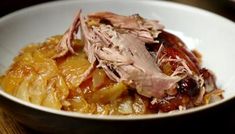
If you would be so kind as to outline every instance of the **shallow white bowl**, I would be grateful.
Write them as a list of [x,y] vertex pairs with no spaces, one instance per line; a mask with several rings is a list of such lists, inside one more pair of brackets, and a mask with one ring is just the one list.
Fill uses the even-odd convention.
[[[103,11],[105,10],[127,15],[138,13],[142,16],[147,18],[160,20],[162,24],[166,25],[167,30],[172,32],[179,36],[191,49],[195,48],[201,52],[203,56],[203,65],[212,70],[217,77],[217,82],[220,87],[225,90],[224,96],[223,100],[215,103],[179,112],[171,113],[136,116],[102,116],[68,112],[54,110],[29,103],[18,99],[0,90],[0,105],[20,122],[37,129],[48,131],[54,131],[61,132],[71,129],[75,132],[81,131],[82,127],[87,126],[97,127],[95,123],[100,122],[101,125],[108,125],[110,120],[118,122],[123,121],[136,121],[154,119],[156,120],[162,118],[191,113],[213,107],[217,105],[225,102],[235,97],[235,70],[234,72],[235,64],[234,60],[235,56],[235,24],[227,19],[200,9],[169,2],[155,1],[133,1],[91,0],[83,1],[60,1],[38,5],[15,12],[0,19],[0,73],[4,72],[12,62],[12,60],[25,45],[30,43],[43,41],[48,37],[58,34],[62,34],[67,28],[72,21],[74,14],[78,9],[82,9],[84,14],[85,13],[96,11]],[[51,122],[49,126],[46,122]]]

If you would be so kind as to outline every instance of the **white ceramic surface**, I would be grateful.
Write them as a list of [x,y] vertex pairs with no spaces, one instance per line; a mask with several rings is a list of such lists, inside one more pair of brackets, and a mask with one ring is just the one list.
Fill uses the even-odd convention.
[[21,48],[30,43],[43,41],[48,37],[58,34],[62,34],[68,27],[71,22],[75,13],[78,9],[82,9],[84,14],[93,11],[103,11],[105,10],[127,15],[138,13],[142,16],[147,18],[160,20],[165,27],[182,38],[190,48],[196,48],[203,54],[203,62],[205,66],[213,71],[217,77],[218,85],[225,90],[224,96],[224,100],[208,105],[180,112],[172,113],[137,116],[101,116],[59,111],[35,105],[25,102],[5,93],[4,91],[0,90],[0,96],[7,100],[11,100],[15,105],[19,104],[40,111],[40,116],[44,113],[50,113],[61,116],[86,119],[107,120],[132,120],[145,119],[160,118],[184,114],[193,112],[208,108],[227,101],[228,100],[235,97],[235,64],[234,60],[235,56],[235,24],[229,20],[203,10],[183,5],[173,3],[160,1],[132,1],[92,0],[83,0],[79,1],[60,1],[36,6],[24,9],[6,16],[0,19],[0,73],[3,73],[12,62],[12,58],[16,56]]

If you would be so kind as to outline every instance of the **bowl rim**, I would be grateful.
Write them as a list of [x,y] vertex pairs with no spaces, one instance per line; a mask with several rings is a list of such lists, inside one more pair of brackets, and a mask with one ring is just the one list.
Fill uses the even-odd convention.
[[[217,102],[210,104],[197,107],[182,111],[171,112],[167,113],[150,114],[142,115],[96,115],[83,113],[58,110],[53,109],[42,106],[36,105],[32,103],[22,100],[11,95],[7,93],[0,87],[0,96],[1,96],[14,102],[30,108],[44,112],[68,117],[79,118],[87,119],[104,120],[123,120],[121,121],[130,120],[137,120],[156,119],[165,118],[183,115],[198,112],[218,105],[228,101],[234,98],[235,98],[235,96],[231,96],[227,98]],[[164,6],[179,9],[192,12],[196,12],[201,15],[205,15],[214,17],[223,21],[226,23],[230,23],[235,26],[233,21],[230,20],[211,12],[199,8],[173,2],[166,1],[144,0],[140,1],[134,0],[129,0],[124,2],[129,3],[139,3]],[[93,0],[79,1],[72,0],[68,1],[56,1],[39,4],[21,9],[4,16],[0,18],[0,24],[12,18],[21,14],[25,14],[27,12],[33,11],[42,8],[55,7],[60,6],[66,4],[84,3],[105,2],[115,2],[119,3],[122,1],[108,0]]]

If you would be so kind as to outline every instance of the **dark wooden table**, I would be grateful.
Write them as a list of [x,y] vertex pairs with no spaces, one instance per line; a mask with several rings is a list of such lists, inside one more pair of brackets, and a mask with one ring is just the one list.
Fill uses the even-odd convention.
[[[172,120],[168,120],[174,122],[171,122],[171,126],[168,126],[168,123],[164,123],[164,124],[157,127],[162,129],[157,131],[180,131],[178,132],[188,131],[189,128],[193,131],[203,132],[205,128],[213,130],[221,130],[226,133],[235,128],[235,99],[225,104],[221,105],[221,106],[192,115],[188,116],[181,117],[179,118],[183,118],[182,122],[175,122]],[[167,0],[194,6],[208,10],[225,17],[235,22],[235,4],[231,2],[226,2],[230,0]],[[19,124],[12,118],[8,115],[4,113],[0,107],[0,134],[20,134],[27,133],[25,134],[38,133],[34,131]],[[16,10],[26,7],[40,3],[45,2],[49,0],[0,0],[0,17],[5,15]],[[154,130],[152,126],[148,128],[143,128],[143,131],[146,131],[148,129],[152,129]],[[147,123],[146,126],[147,127]]]

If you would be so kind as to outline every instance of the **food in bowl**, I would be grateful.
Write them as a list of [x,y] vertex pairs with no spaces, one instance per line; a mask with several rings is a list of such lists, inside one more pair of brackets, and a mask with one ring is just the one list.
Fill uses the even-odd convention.
[[[42,43],[31,44],[22,49],[19,55],[15,57],[14,62],[6,73],[0,77],[0,85],[6,92],[23,100],[39,105],[61,110],[93,114],[112,115],[124,115],[147,114],[183,110],[211,103],[222,99],[223,90],[219,89],[215,82],[215,77],[211,71],[201,66],[201,54],[195,50],[190,51],[183,42],[176,36],[164,30],[164,26],[157,21],[144,18],[137,14],[129,16],[120,15],[110,12],[96,12],[88,14],[85,18],[79,11],[69,29],[62,35],[52,36]],[[80,38],[77,35],[80,28],[81,33]]]

